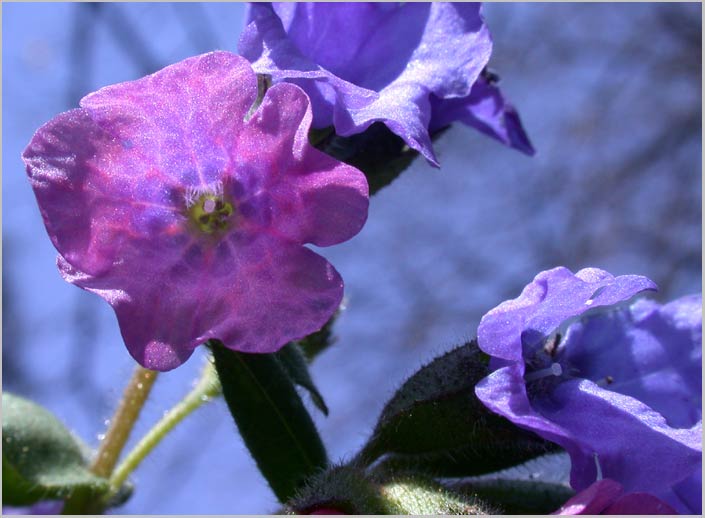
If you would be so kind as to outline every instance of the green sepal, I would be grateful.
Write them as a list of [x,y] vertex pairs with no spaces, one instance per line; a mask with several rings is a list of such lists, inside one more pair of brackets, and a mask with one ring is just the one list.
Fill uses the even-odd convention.
[[329,411],[322,396],[315,385],[310,375],[305,355],[299,345],[295,343],[289,343],[275,354],[276,358],[280,361],[294,383],[302,387],[308,391],[314,404],[323,414],[327,416]]
[[476,398],[474,386],[489,373],[487,357],[473,340],[437,358],[422,368],[406,381],[384,408],[371,438],[358,456],[357,461],[367,465],[383,457],[375,469],[393,473],[407,471],[421,471],[435,476],[452,477],[474,476],[503,469],[557,449],[555,445],[517,427],[504,418],[491,412]]
[[349,515],[371,515],[388,514],[394,511],[381,496],[379,485],[368,477],[363,469],[350,465],[333,467],[312,477],[302,489],[285,505],[286,514],[309,514],[320,509],[334,509]]
[[419,477],[409,477],[385,482],[381,489],[382,495],[387,504],[391,514],[416,515],[484,515],[495,514],[497,513],[476,497],[451,491],[439,483],[430,479]]
[[537,514],[544,515],[552,513],[558,509],[570,498],[576,494],[570,487],[561,484],[541,481],[526,480],[484,479],[459,484],[453,488],[461,493],[479,498],[497,508],[501,513],[516,515]]
[[392,132],[382,122],[376,122],[363,132],[349,137],[342,137],[330,132],[327,136],[321,137],[322,133],[318,131],[314,136],[310,136],[310,140],[318,142],[316,147],[337,159],[355,167],[365,173],[369,186],[369,194],[372,195],[382,188],[390,184],[402,172],[407,169],[419,153],[415,150],[409,148],[403,140]]
[[342,310],[338,309],[320,330],[313,333],[298,341],[297,343],[301,348],[306,358],[309,363],[323,351],[335,343],[335,338],[332,334],[332,326]]
[[326,468],[328,463],[325,449],[316,428],[297,391],[293,381],[280,361],[272,354],[248,354],[230,350],[217,341],[212,340],[208,342],[212,349],[216,367],[225,400],[243,439],[263,475],[280,501],[285,503],[304,484],[307,478]]
[[54,499],[65,499],[78,490],[92,496],[106,493],[109,488],[108,480],[97,476],[89,471],[83,452],[83,447],[65,426],[51,413],[39,405],[15,395],[4,393],[2,397],[2,491],[4,504],[18,506],[30,505],[41,500]]

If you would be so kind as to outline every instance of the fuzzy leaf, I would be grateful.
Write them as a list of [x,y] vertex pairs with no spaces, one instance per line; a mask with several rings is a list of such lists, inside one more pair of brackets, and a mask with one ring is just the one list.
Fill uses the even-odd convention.
[[289,343],[275,354],[295,384],[300,386],[308,391],[314,404],[323,414],[327,416],[329,411],[322,396],[315,385],[310,375],[305,355],[299,345],[295,343]]
[[541,481],[494,479],[487,479],[468,482],[458,485],[454,489],[464,494],[477,497],[501,510],[503,514],[521,515],[526,514],[550,514],[559,508],[576,493],[571,488],[561,484]]
[[486,515],[495,513],[482,502],[475,497],[460,494],[450,491],[440,484],[429,479],[414,477],[386,482],[383,486],[381,491],[393,514],[414,515]]
[[3,504],[20,506],[32,504],[41,500],[65,498],[75,491],[81,491],[92,495],[105,493],[109,488],[108,481],[91,473],[87,468],[81,445],[59,420],[43,407],[20,397],[6,393],[2,394],[2,438],[3,442],[2,455]]
[[473,389],[476,383],[488,374],[487,358],[472,341],[437,358],[409,378],[386,405],[371,438],[357,458],[367,465],[384,456],[377,469],[394,472],[422,470],[436,476],[453,477],[470,476],[493,472],[525,461],[555,449],[555,445],[517,427],[504,418],[489,411],[476,397]]
[[324,469],[328,464],[326,452],[314,424],[303,403],[292,380],[280,361],[272,354],[245,354],[228,349],[214,339],[208,343],[212,347],[216,367],[223,391],[223,395],[245,443],[262,473],[281,502],[285,502],[294,495],[310,476]]

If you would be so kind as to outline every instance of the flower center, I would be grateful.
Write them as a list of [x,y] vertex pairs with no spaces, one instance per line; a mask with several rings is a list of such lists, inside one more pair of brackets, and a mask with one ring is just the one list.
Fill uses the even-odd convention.
[[529,382],[533,381],[547,377],[552,376],[560,377],[563,373],[563,369],[561,364],[553,362],[549,367],[531,372],[525,375],[525,381]]
[[222,194],[212,193],[206,193],[199,196],[188,209],[188,214],[190,219],[201,232],[211,235],[217,233],[227,230],[232,222],[232,217],[234,210],[233,205],[225,200]]
[[563,357],[562,351],[561,334],[558,333],[545,339],[543,343],[525,356],[526,370],[524,377],[528,392],[533,395],[548,393],[558,384],[562,381],[571,377],[572,370]]

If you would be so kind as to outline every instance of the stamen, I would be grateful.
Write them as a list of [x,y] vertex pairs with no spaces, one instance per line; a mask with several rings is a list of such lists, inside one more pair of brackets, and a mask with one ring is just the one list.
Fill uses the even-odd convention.
[[604,378],[597,381],[595,383],[602,388],[606,387],[610,385],[614,382],[614,378],[609,375]]
[[563,370],[562,366],[558,363],[554,362],[547,368],[532,372],[526,375],[525,376],[525,381],[528,382],[550,376],[560,376],[563,374]]
[[210,195],[215,198],[222,197],[223,193],[223,184],[222,180],[206,186],[189,186],[184,194],[184,198],[187,208],[191,208],[203,195]]
[[596,480],[599,481],[603,479],[603,476],[598,454],[595,452],[593,452],[593,456],[594,460],[596,466],[597,476]]

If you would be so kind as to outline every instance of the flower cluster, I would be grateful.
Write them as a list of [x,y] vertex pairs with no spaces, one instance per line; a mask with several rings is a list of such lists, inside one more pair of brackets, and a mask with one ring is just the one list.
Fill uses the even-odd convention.
[[572,460],[571,485],[581,491],[596,480],[599,466],[605,477],[619,482],[627,492],[648,492],[660,497],[681,512],[699,512],[701,508],[701,353],[702,305],[700,296],[685,297],[662,306],[650,300],[639,300],[630,306],[619,305],[641,291],[656,289],[648,278],[637,276],[613,276],[599,269],[585,269],[574,274],[563,267],[539,273],[518,298],[502,303],[484,316],[478,330],[479,347],[491,356],[492,373],[476,386],[476,395],[489,408],[518,425],[566,448]]
[[301,86],[311,98],[314,113],[313,126],[319,128],[334,126],[337,134],[346,136],[362,132],[374,122],[380,121],[433,164],[438,166],[429,135],[454,121],[460,121],[528,154],[533,154],[533,149],[513,107],[505,101],[490,74],[483,74],[492,50],[490,35],[482,17],[480,4],[435,2],[394,4],[358,3],[295,3],[251,4],[248,16],[249,22],[240,39],[239,52],[252,62],[256,72],[271,75],[275,82],[288,81]]
[[257,79],[247,60],[228,52],[215,52],[184,60],[140,80],[109,86],[83,98],[80,108],[59,115],[39,129],[22,156],[48,232],[59,253],[58,266],[64,279],[101,296],[114,307],[127,348],[137,361],[150,369],[169,370],[184,362],[198,345],[210,339],[220,339],[227,347],[246,352],[271,352],[320,328],[339,306],[344,288],[340,276],[326,260],[303,246],[306,242],[325,247],[350,239],[366,221],[368,202],[367,182],[361,172],[312,148],[307,139],[312,115],[309,100],[301,89],[287,83],[270,88],[254,113],[250,113],[257,98]]

